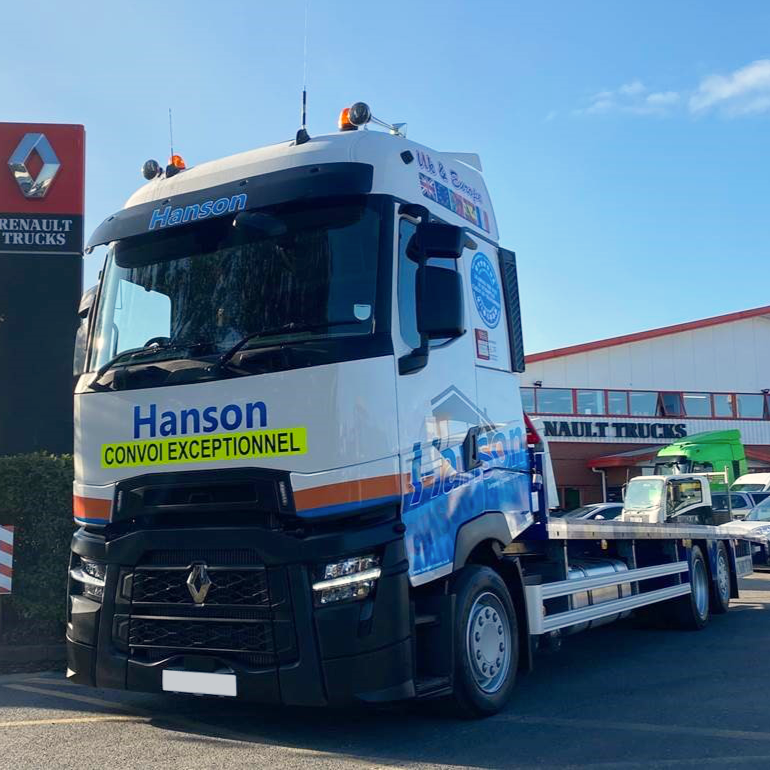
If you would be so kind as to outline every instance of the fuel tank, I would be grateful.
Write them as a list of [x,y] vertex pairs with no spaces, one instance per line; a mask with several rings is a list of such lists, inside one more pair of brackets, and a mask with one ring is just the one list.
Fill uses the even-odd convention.
[[[598,577],[616,573],[628,572],[628,566],[619,559],[597,559],[587,557],[570,562],[568,578],[572,580]],[[571,596],[571,605],[570,609],[574,610],[630,596],[633,591],[630,582],[577,593]],[[630,615],[628,611],[571,626],[563,630],[565,634],[574,634],[592,628],[605,625]]]

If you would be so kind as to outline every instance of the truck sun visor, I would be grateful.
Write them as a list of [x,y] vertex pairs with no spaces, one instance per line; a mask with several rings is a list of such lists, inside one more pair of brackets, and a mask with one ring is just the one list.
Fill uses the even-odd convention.
[[85,250],[88,255],[95,247],[128,237],[188,224],[215,217],[233,215],[239,211],[311,198],[341,195],[358,195],[372,192],[373,168],[370,164],[339,162],[303,166],[251,177],[210,188],[168,197],[124,209],[110,216],[99,225],[89,240]]

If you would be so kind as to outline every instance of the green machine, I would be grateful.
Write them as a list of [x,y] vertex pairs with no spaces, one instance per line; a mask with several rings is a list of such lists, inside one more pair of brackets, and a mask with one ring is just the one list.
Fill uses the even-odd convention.
[[[739,429],[705,432],[693,435],[669,445],[659,451],[655,459],[655,475],[661,475],[703,473],[722,473],[727,469],[730,484],[747,471],[746,457]],[[714,489],[724,488],[724,484],[712,483]]]

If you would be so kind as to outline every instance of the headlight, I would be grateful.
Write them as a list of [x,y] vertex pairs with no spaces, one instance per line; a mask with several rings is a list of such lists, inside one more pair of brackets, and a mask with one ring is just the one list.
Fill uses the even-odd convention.
[[106,565],[101,563],[96,562],[81,558],[79,568],[74,568],[70,570],[70,578],[80,584],[82,595],[99,602],[103,601],[106,572]]
[[378,558],[373,555],[359,557],[355,557],[324,565],[322,572],[323,579],[313,583],[314,598],[316,605],[325,605],[336,602],[348,600],[360,600],[369,596],[381,574]]

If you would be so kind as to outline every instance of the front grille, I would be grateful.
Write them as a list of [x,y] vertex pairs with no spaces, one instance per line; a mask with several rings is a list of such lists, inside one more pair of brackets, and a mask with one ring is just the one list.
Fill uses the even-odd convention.
[[189,567],[192,563],[202,561],[219,567],[230,566],[237,566],[246,567],[260,564],[261,558],[256,550],[242,548],[240,549],[194,549],[172,550],[153,550],[146,553],[141,562],[142,566]]
[[[146,553],[132,574],[123,581],[122,594],[131,601],[128,628],[115,642],[127,646],[131,659],[147,662],[184,654],[207,655],[253,667],[263,667],[296,660],[297,648],[286,569],[259,566],[254,554],[246,549],[207,551],[197,550],[153,551]],[[192,564],[204,562],[211,583],[203,604],[195,604],[187,584]]]
[[130,624],[129,645],[135,646],[194,651],[199,650],[209,650],[258,653],[270,656],[275,652],[271,621],[262,622],[236,623],[219,621],[145,618],[133,617]]
[[[269,607],[270,599],[266,570],[238,570],[209,568],[208,573],[212,583],[205,600],[206,605],[245,605],[257,607]],[[137,603],[194,604],[186,582],[188,570],[137,570],[134,575],[133,584],[133,601]]]

